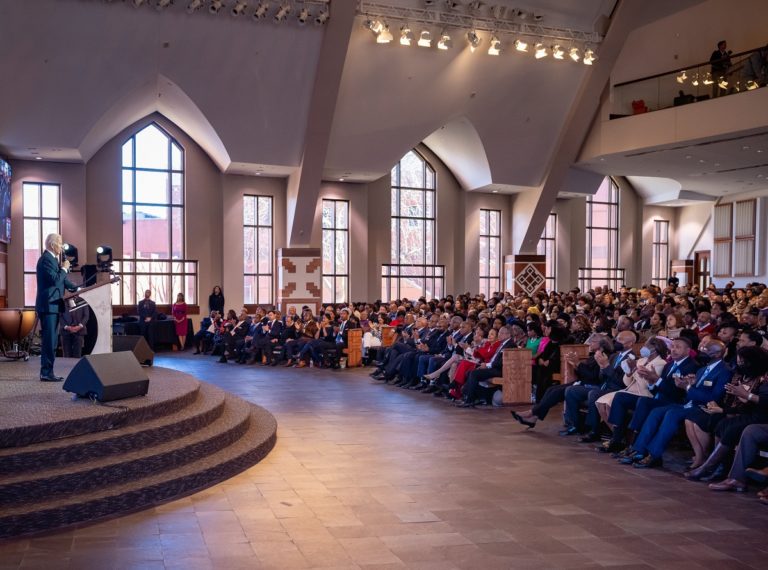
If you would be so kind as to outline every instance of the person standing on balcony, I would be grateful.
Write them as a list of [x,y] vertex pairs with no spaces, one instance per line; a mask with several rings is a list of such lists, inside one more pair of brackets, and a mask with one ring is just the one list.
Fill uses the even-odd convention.
[[718,84],[722,78],[727,80],[729,74],[729,70],[731,66],[731,57],[732,51],[727,50],[727,43],[724,39],[717,43],[717,49],[710,55],[711,73],[711,78],[713,82],[713,98],[727,94],[727,89],[721,88]]

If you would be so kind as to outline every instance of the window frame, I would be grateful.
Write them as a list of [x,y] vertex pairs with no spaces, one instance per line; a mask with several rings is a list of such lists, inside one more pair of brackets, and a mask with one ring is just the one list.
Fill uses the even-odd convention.
[[[501,292],[501,247],[502,211],[498,209],[482,208],[480,210],[479,240],[478,249],[479,260],[478,265],[479,287],[479,293],[485,294],[486,299],[490,298],[493,292]],[[491,243],[495,241],[497,254],[496,257],[496,275],[491,274],[492,259],[491,254]],[[482,269],[483,265],[482,252],[482,242],[487,239],[487,245],[486,250],[488,254],[485,261],[489,272],[484,276]],[[495,214],[498,219],[496,224],[497,230],[496,234],[491,234],[491,217]],[[483,221],[483,216],[488,216],[484,226],[489,230],[486,234],[482,233]],[[495,288],[492,287],[495,281]]]
[[[321,198],[321,230],[322,228],[321,244],[325,243],[326,232],[332,235],[333,246],[332,247],[333,254],[332,264],[335,272],[331,273],[322,272],[323,285],[322,290],[322,299],[324,304],[329,303],[335,304],[340,303],[346,303],[349,301],[350,281],[350,259],[349,254],[350,250],[349,235],[350,237],[349,225],[350,201],[345,199],[329,198]],[[346,246],[345,259],[346,273],[338,273],[337,268],[336,258],[335,254],[337,250],[337,238],[341,233],[346,234]],[[334,225],[330,227],[323,226],[325,219],[322,213],[324,212],[326,202],[332,203]],[[337,204],[344,204],[346,211],[346,216],[347,224],[346,228],[342,228],[337,225]],[[340,299],[336,297],[337,285],[337,279],[345,279],[344,298]],[[325,277],[331,278],[333,284],[331,298],[326,297]],[[323,269],[325,265],[325,259],[323,259]],[[320,252],[324,254],[322,247]]]
[[[243,285],[244,305],[265,305],[272,306],[275,299],[274,271],[275,259],[274,236],[274,196],[263,194],[243,194],[243,246],[245,243],[245,228],[254,228],[254,253],[255,257],[254,266],[257,272],[246,272],[245,263],[243,267],[244,278]],[[258,256],[260,247],[259,240],[259,229],[268,228],[270,233],[269,262],[269,273],[264,273],[259,270]],[[259,199],[269,199],[270,217],[271,224],[267,225],[259,224],[258,207]],[[255,224],[246,224],[245,219],[245,199],[254,199],[255,203],[254,216]],[[269,277],[269,292],[267,300],[262,300],[259,295],[260,288],[258,287],[259,278]],[[248,299],[245,294],[246,289],[245,284],[245,280],[250,277],[254,279],[256,284],[255,290],[256,298]]]
[[[615,192],[615,201],[593,200],[594,196],[587,196],[586,203],[587,212],[586,213],[586,258],[585,260],[587,268],[594,268],[593,253],[593,238],[592,234],[593,230],[607,230],[612,238],[608,240],[608,250],[606,254],[606,258],[608,262],[606,267],[600,269],[616,269],[619,265],[619,253],[620,211],[621,206],[620,189],[618,185],[611,177],[607,177],[612,196]],[[606,226],[596,226],[592,224],[594,216],[593,207],[596,204],[601,204],[609,207],[609,213],[608,218],[611,219],[610,211],[615,208],[615,215],[616,223],[615,227],[610,225]]]
[[[670,224],[669,220],[659,219],[654,219],[654,224],[652,242],[652,259],[651,282],[663,288],[669,278],[670,272],[669,245],[669,232]],[[667,238],[662,241],[658,229],[665,226],[664,234]],[[667,262],[665,266],[661,267],[662,252],[663,250]]]
[[[22,242],[26,233],[26,221],[31,220],[36,221],[38,226],[39,249],[36,259],[39,259],[45,250],[45,239],[50,232],[43,232],[44,221],[55,221],[57,228],[55,233],[61,235],[61,184],[54,182],[22,181],[22,182]],[[36,267],[32,270],[27,269],[25,263],[25,257],[26,248],[24,243],[22,243],[22,261],[24,292],[24,306],[34,306],[36,294]],[[44,186],[56,187],[56,191],[58,196],[56,217],[43,216],[43,201],[42,190]],[[28,216],[26,210],[26,187],[31,186],[36,187],[38,199],[38,216]],[[27,279],[30,275],[35,284],[33,295],[27,286]]]
[[[733,243],[734,229],[733,225],[734,211],[734,202],[729,202],[714,206],[713,215],[713,244],[712,277],[731,277],[733,270]],[[728,230],[727,235],[718,235],[719,228],[717,223],[718,211],[719,210],[727,210],[727,214],[722,218],[728,222]],[[727,248],[727,253],[724,257],[727,264],[727,269],[723,272],[717,271],[721,248]]]
[[[537,246],[537,254],[545,256],[546,272],[545,278],[547,291],[555,291],[557,278],[557,215],[554,211],[549,213],[548,218]],[[548,246],[551,247],[551,257],[547,254]],[[550,223],[552,230],[552,236],[549,235]]]

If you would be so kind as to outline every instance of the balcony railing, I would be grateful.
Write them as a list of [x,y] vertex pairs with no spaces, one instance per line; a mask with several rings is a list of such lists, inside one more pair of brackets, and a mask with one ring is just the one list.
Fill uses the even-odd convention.
[[580,290],[584,292],[597,287],[603,287],[607,286],[614,291],[618,291],[625,283],[625,268],[600,268],[582,267],[578,269],[578,281]]
[[444,294],[444,286],[445,266],[428,264],[384,264],[382,268],[382,300],[387,301],[404,298],[417,299],[423,296],[429,299],[441,298]]
[[113,305],[127,306],[134,305],[143,297],[146,290],[151,290],[153,299],[158,305],[171,305],[175,302],[178,293],[184,293],[186,305],[198,305],[198,261],[177,259],[169,260],[140,260],[114,259],[113,264],[113,272],[120,277],[120,281],[113,286]]
[[727,96],[766,86],[765,59],[761,65],[759,60],[765,57],[766,51],[764,47],[730,55],[730,65],[726,71],[717,71],[709,61],[659,74],[614,85],[612,94],[611,119],[619,118],[697,102],[717,97]]

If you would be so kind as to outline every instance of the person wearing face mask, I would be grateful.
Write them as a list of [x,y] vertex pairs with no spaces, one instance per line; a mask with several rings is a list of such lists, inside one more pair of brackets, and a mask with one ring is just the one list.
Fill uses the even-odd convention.
[[[725,461],[737,444],[745,428],[749,425],[757,423],[768,423],[768,352],[758,347],[744,347],[737,350],[736,372],[731,382],[726,385],[726,395],[721,406],[709,401],[706,406],[692,409],[685,423],[687,435],[696,453],[696,457],[690,471],[686,472],[686,477],[693,480],[702,479],[716,471]],[[716,445],[706,461],[702,461],[714,435]]]
[[651,468],[661,466],[663,452],[679,428],[690,415],[695,407],[712,402],[720,402],[725,394],[725,387],[734,373],[721,361],[726,347],[719,341],[710,339],[703,342],[699,349],[710,357],[710,363],[698,371],[695,375],[681,376],[675,380],[676,385],[686,391],[686,404],[672,404],[652,410],[645,421],[636,440],[633,445],[634,455],[622,458],[621,463],[630,464],[637,468]]

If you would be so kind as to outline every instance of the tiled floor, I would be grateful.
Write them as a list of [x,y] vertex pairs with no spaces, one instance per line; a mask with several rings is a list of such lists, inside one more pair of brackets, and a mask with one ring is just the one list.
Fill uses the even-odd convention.
[[668,471],[639,471],[620,466],[572,440],[564,441],[556,435],[558,413],[529,433],[513,422],[506,410],[462,410],[428,396],[383,385],[366,377],[368,370],[322,371],[217,364],[214,359],[188,354],[159,355],[154,364],[179,368],[272,410],[279,422],[277,446],[266,460],[232,480],[184,499],[127,517],[42,537],[0,543],[0,568],[90,569],[123,568],[277,568],[416,568],[420,569],[567,568],[728,568],[768,568],[768,511],[753,496],[717,495]]

